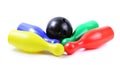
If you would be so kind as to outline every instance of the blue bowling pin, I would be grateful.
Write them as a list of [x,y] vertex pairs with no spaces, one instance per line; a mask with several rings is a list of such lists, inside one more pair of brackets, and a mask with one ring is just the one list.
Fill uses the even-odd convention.
[[47,41],[47,42],[52,43],[60,43],[60,41],[56,39],[50,39],[42,29],[37,26],[25,23],[22,23],[18,26],[17,30],[26,31],[28,31],[33,32],[37,34]]

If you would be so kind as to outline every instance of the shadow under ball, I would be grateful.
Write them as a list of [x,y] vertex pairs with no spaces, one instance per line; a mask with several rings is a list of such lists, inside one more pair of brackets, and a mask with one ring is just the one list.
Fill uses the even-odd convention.
[[51,38],[53,38],[61,40],[65,38],[67,38],[71,36],[72,35],[72,31],[73,31],[72,27],[70,23],[66,18],[62,17],[56,17],[52,19],[51,19],[48,24],[47,27],[46,31],[47,35]]

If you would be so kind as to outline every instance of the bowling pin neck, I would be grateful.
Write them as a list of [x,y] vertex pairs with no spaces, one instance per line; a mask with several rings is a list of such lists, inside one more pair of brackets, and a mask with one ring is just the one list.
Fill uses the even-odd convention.
[[54,55],[59,56],[63,54],[64,53],[64,49],[63,45],[59,44],[49,44],[47,48],[44,50],[46,50],[53,53]]
[[76,42],[77,37],[78,36],[74,35],[70,37],[69,40],[70,41],[74,41],[75,40]]
[[84,45],[83,46],[84,42],[82,41],[77,42],[79,41],[76,42],[70,42],[68,43],[64,46],[65,50],[69,56],[70,55],[73,54],[76,50],[80,48],[85,48],[83,47]]
[[78,40],[80,41],[73,42],[74,45],[79,48],[83,48],[84,42],[83,40]]
[[72,37],[63,39],[61,43],[63,44],[61,45],[65,45],[65,44],[74,40],[75,40],[74,36]]
[[[84,33],[88,31],[87,29],[81,29],[83,28],[79,29],[75,31],[73,36],[70,38],[73,40],[78,40]],[[81,33],[78,32],[82,31],[81,32]]]
[[62,45],[64,45],[68,43],[69,42],[78,41],[76,40],[80,39],[83,34],[89,30],[85,29],[84,30],[83,29],[81,33],[78,33],[81,31],[77,30],[75,31],[73,36],[69,37],[71,38],[67,38],[63,40],[62,41]]

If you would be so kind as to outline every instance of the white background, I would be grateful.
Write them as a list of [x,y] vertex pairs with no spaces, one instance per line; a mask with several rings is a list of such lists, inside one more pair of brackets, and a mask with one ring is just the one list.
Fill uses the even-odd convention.
[[[0,0],[0,65],[44,65],[48,64],[51,65],[94,65],[120,65],[120,23],[120,4],[119,0]],[[109,42],[105,45],[98,49],[94,50],[86,51],[82,51],[78,50],[77,52],[70,56],[64,55],[60,57],[56,57],[50,54],[46,54],[42,53],[38,54],[29,54],[17,51],[16,50],[13,46],[9,45],[7,41],[7,37],[10,30],[16,29],[18,25],[22,22],[25,22],[31,24],[36,25],[40,27],[45,31],[48,22],[51,18],[61,16],[67,18],[71,23],[74,29],[78,26],[78,25],[90,20],[95,20],[99,23],[100,27],[109,25],[110,26],[114,29],[115,35],[114,39]]]

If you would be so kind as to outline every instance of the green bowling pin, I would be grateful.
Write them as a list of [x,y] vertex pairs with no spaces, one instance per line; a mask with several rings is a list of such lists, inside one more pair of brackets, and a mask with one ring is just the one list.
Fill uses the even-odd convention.
[[99,27],[98,23],[96,21],[92,20],[90,21],[89,21],[78,26],[75,30],[73,34],[70,38],[66,38],[62,40],[61,44],[64,45],[68,42],[77,41],[83,34],[92,29],[97,28]]

